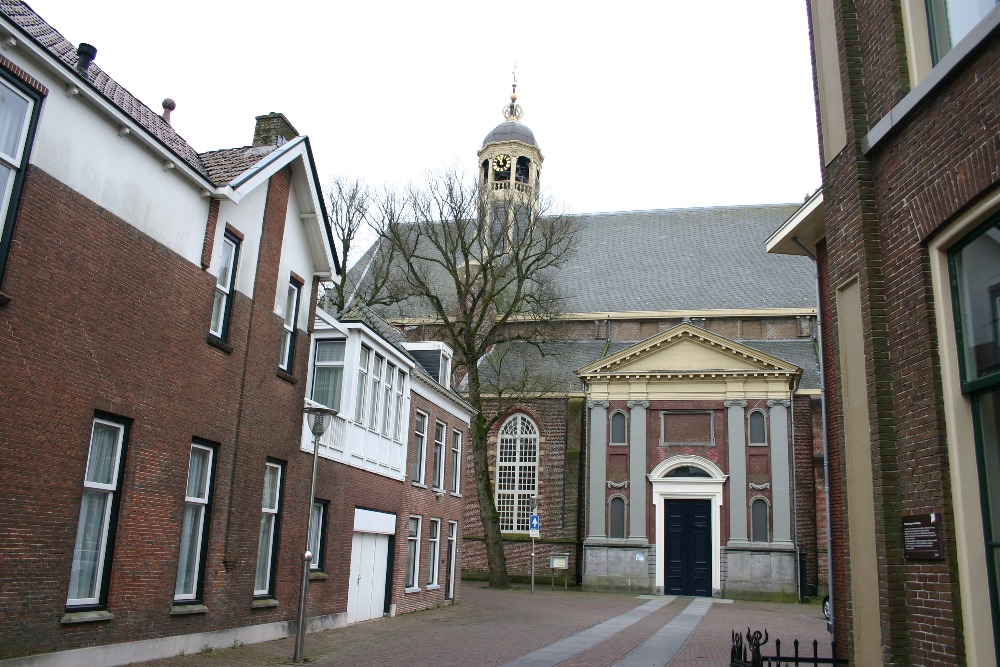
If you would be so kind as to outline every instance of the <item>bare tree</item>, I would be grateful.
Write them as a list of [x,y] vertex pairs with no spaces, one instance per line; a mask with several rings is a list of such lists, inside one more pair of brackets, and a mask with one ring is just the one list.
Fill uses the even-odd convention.
[[516,342],[538,343],[562,304],[561,296],[554,288],[553,274],[566,262],[575,246],[577,227],[570,217],[546,214],[542,205],[518,192],[489,191],[453,172],[429,178],[427,184],[381,198],[376,216],[382,250],[394,256],[383,276],[383,302],[393,302],[400,318],[422,317],[431,322],[436,338],[452,346],[465,378],[468,402],[473,406],[472,443],[476,490],[484,531],[491,587],[510,587],[488,459],[488,434],[512,404],[526,397],[537,397],[543,388],[530,377],[530,366],[506,363]]

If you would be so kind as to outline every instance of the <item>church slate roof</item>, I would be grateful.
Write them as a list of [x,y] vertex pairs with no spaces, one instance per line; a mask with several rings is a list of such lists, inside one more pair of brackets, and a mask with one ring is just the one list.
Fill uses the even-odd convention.
[[763,243],[797,208],[795,204],[633,211],[579,215],[581,235],[576,256],[557,274],[567,298],[565,313],[741,309],[808,308],[816,305],[814,270],[809,258],[768,254]]
[[[778,204],[602,213],[570,215],[579,225],[579,237],[574,253],[554,275],[556,286],[565,297],[563,313],[591,313],[738,310],[789,308],[812,308],[816,307],[815,269],[807,257],[767,254],[764,241],[799,207],[794,204]],[[430,317],[431,311],[417,302],[410,301],[379,311],[391,319]],[[349,286],[362,279],[375,247],[357,262],[347,278]],[[440,294],[448,294],[448,277],[438,268],[439,275],[430,276],[430,281],[441,285]]]
[[[256,155],[244,155],[244,160],[228,159],[217,154],[231,151],[216,151],[200,154],[160,115],[138,99],[101,69],[96,61],[90,64],[86,79],[75,69],[78,61],[77,46],[68,41],[21,0],[0,0],[0,12],[22,30],[27,37],[41,46],[66,66],[69,72],[81,81],[85,81],[111,104],[121,110],[186,164],[217,186],[225,185],[235,177],[264,158],[267,152]],[[243,171],[234,171],[238,166],[244,166]],[[230,149],[246,153],[247,149]]]

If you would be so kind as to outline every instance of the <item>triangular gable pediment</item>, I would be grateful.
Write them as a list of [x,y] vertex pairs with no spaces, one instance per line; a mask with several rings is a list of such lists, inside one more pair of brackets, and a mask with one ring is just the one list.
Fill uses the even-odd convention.
[[748,373],[784,376],[793,376],[801,372],[799,368],[782,360],[690,324],[684,323],[580,369],[577,374],[584,379],[601,376],[606,376],[683,375],[710,373],[714,375],[744,375]]

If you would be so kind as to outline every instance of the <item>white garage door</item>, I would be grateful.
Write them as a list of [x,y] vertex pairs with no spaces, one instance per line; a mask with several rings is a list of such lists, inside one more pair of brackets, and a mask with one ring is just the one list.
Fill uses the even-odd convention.
[[353,623],[383,616],[385,603],[389,542],[389,535],[355,532],[352,539],[351,568],[348,605],[348,622]]

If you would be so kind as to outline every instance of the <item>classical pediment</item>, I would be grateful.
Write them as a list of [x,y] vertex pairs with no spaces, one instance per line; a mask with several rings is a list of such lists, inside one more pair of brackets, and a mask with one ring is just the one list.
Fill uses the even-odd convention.
[[799,368],[782,360],[692,325],[684,323],[580,369],[577,374],[584,380],[601,377],[684,376],[709,374],[715,376],[758,375],[793,376],[800,372]]

